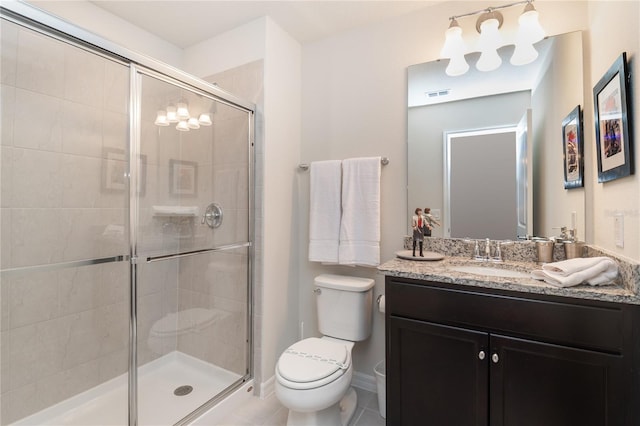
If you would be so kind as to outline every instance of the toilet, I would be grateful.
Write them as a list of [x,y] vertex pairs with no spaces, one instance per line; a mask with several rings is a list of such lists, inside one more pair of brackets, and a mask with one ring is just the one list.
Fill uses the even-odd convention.
[[355,342],[367,339],[371,333],[374,280],[362,278],[327,274],[317,276],[314,281],[319,329],[323,336],[304,339],[295,343],[285,350],[277,362],[275,392],[280,402],[289,409],[287,425],[300,425],[343,426],[348,424],[356,409],[357,397],[354,389],[350,387],[353,371],[351,352]]

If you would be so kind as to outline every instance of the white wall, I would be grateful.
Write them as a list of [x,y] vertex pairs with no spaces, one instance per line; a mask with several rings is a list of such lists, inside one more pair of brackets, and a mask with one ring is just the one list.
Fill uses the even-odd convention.
[[184,70],[189,73],[201,77],[211,75],[264,58],[266,50],[265,37],[267,18],[262,17],[220,35],[216,37],[186,48],[184,52]]
[[31,4],[75,25],[135,52],[146,55],[178,68],[182,67],[182,50],[170,43],[84,0],[70,1],[26,1]]
[[299,44],[271,20],[267,18],[266,35],[264,131],[264,190],[263,195],[264,221],[263,226],[264,234],[263,279],[262,368],[264,378],[269,378],[274,374],[277,358],[297,337],[298,301],[298,270],[297,223],[299,219],[295,189],[295,175],[300,157],[300,91],[301,83],[300,60],[301,48]]
[[[592,205],[589,211],[593,221],[592,226],[595,244],[636,260],[640,259],[640,176],[638,169],[640,162],[640,82],[638,76],[638,57],[640,53],[640,1],[600,1],[589,3],[589,29],[587,37],[590,48],[587,52],[587,69],[585,73],[586,88],[585,97],[585,118],[584,123],[587,142],[586,148],[591,155],[589,167],[591,175],[587,177],[592,193]],[[636,173],[631,176],[605,183],[597,183],[597,165],[594,122],[593,94],[592,89],[617,58],[623,51],[627,51],[627,57],[631,65],[633,94],[631,98],[634,113],[627,118],[632,125]],[[616,247],[614,237],[614,214],[619,212],[624,214],[624,248]]]

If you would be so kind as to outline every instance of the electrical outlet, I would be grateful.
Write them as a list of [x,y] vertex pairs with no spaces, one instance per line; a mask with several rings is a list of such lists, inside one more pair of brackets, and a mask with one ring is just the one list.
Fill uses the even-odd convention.
[[437,220],[440,220],[441,216],[441,210],[439,209],[432,209],[431,212],[432,216]]
[[617,247],[624,248],[624,217],[622,213],[616,213],[614,216],[614,229],[615,243]]

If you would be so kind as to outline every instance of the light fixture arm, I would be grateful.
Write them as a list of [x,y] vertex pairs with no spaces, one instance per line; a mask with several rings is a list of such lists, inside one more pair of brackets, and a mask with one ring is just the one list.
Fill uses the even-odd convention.
[[445,42],[441,51],[441,57],[450,60],[445,73],[450,76],[457,76],[466,73],[469,67],[464,57],[467,51],[462,35],[462,29],[458,23],[458,19],[471,16],[479,15],[476,21],[476,29],[480,36],[476,44],[476,48],[481,54],[476,64],[476,68],[481,71],[491,71],[498,68],[503,62],[497,50],[505,44],[499,31],[504,21],[504,17],[499,10],[509,8],[514,6],[526,4],[524,10],[518,19],[519,27],[515,42],[514,53],[510,61],[512,65],[525,65],[536,59],[538,54],[533,45],[544,38],[545,33],[538,21],[538,13],[532,4],[533,0],[522,0],[499,6],[489,7],[471,12],[449,17],[450,24],[445,33]]
[[[490,13],[503,9],[504,9],[519,5],[526,4],[528,5],[525,7],[534,7],[530,4],[532,4],[534,0],[523,0],[515,2],[509,4],[498,6],[493,6],[481,9],[471,12],[463,14],[451,16],[449,19],[451,21],[470,16],[473,16],[481,14]],[[479,33],[479,24],[476,25],[478,31]],[[501,26],[502,21],[499,19]]]

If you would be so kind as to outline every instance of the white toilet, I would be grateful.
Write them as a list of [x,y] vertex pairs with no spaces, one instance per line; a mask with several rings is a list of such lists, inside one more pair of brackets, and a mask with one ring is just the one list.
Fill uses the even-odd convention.
[[277,398],[289,411],[287,425],[300,425],[343,426],[347,424],[355,412],[357,397],[354,389],[350,387],[353,371],[351,360],[351,351],[355,342],[367,339],[371,332],[374,280],[347,276],[323,274],[314,279],[318,315],[319,331],[323,334],[322,338],[307,338],[291,345],[280,357],[276,366],[276,381],[275,390]]

